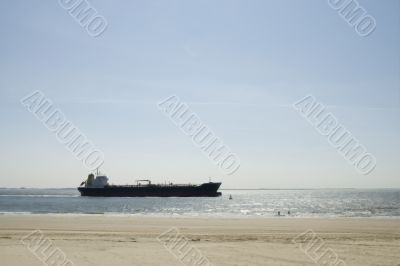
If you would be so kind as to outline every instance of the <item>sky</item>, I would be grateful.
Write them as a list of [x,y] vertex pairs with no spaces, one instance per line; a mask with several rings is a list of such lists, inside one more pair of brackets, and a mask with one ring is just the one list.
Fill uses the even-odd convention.
[[[21,104],[21,99],[39,89],[104,155],[104,163],[100,169],[115,184],[133,183],[136,179],[150,179],[154,182],[195,183],[221,181],[224,188],[400,188],[400,0],[357,0],[360,5],[376,20],[376,29],[368,36],[362,37],[324,0],[253,0],[210,0],[196,1],[178,0],[118,1],[94,0],[88,1],[107,22],[108,26],[100,36],[92,37],[58,1],[29,1],[15,0],[0,2],[0,162],[0,187],[77,187],[90,171],[40,121]],[[376,168],[367,175],[362,175],[292,105],[307,95],[313,95],[376,159]],[[174,94],[240,158],[240,168],[233,175],[226,175],[156,104]]]

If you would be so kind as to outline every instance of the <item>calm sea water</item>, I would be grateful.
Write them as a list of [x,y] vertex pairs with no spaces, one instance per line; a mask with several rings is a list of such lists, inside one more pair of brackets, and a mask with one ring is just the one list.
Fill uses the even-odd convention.
[[[145,215],[168,216],[206,216],[229,217],[233,216],[246,217],[275,217],[278,211],[287,216],[287,212],[290,211],[290,216],[297,217],[395,217],[400,218],[400,189],[365,190],[353,189],[313,190],[222,190],[223,196],[216,198],[103,198],[81,197],[76,189],[0,189],[0,214],[21,213],[48,214],[94,214],[117,215]],[[232,195],[233,199],[229,201],[229,195]]]

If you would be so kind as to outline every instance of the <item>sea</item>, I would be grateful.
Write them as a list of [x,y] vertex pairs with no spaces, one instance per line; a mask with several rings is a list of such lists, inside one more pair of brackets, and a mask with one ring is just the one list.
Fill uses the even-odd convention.
[[117,198],[81,197],[76,189],[60,189],[0,188],[0,215],[23,214],[88,215],[86,214],[129,216],[158,216],[181,217],[261,217],[284,217],[288,218],[295,217],[381,217],[400,218],[400,189],[313,189],[291,190],[220,190],[223,196],[214,198],[178,198],[174,197],[168,198],[149,197],[141,198]]

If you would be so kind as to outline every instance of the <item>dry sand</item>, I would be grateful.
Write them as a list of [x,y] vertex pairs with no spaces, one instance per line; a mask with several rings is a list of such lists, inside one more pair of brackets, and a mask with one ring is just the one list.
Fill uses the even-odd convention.
[[349,266],[364,265],[400,265],[400,219],[319,219],[282,218],[260,219],[253,218],[243,219],[228,219],[136,217],[103,216],[99,215],[92,216],[10,215],[1,215],[0,220],[0,247],[1,265],[25,265],[34,266],[45,265],[19,240],[32,231],[39,229],[52,241],[52,245],[61,249],[75,266],[94,265],[120,266],[129,265],[195,265],[185,262],[181,262],[161,243],[156,239],[159,234],[175,226],[189,241],[187,245],[195,247],[215,266],[232,265],[316,265],[292,239],[297,235],[309,229],[313,230],[322,240],[325,248],[330,248]]

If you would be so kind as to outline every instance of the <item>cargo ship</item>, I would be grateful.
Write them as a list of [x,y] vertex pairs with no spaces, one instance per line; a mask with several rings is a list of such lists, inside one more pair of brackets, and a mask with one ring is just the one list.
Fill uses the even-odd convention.
[[152,184],[150,180],[137,180],[135,185],[110,185],[108,182],[108,177],[104,175],[99,175],[89,174],[88,178],[80,184],[78,190],[82,196],[101,197],[216,197],[221,196],[221,192],[217,192],[222,183],[207,182],[199,185],[189,184],[174,184],[170,183],[166,184]]

